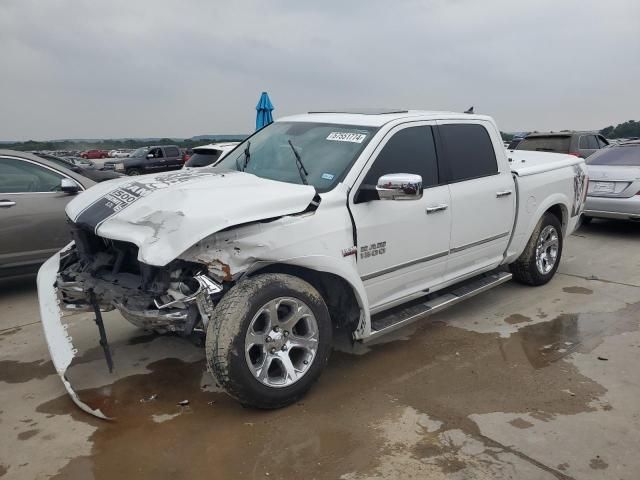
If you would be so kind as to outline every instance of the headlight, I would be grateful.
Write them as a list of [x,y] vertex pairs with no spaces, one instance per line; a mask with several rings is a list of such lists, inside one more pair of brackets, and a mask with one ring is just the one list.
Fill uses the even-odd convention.
[[115,170],[118,171],[123,171],[125,170],[124,165],[123,163],[119,163],[115,164]]

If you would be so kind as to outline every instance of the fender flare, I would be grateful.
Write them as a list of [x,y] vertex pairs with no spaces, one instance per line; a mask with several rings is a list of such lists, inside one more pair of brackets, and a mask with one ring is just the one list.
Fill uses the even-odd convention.
[[248,275],[270,265],[278,264],[302,267],[315,271],[333,274],[341,278],[349,284],[352,289],[360,310],[360,318],[357,326],[353,333],[353,338],[356,340],[368,337],[371,332],[371,320],[369,310],[369,304],[364,285],[355,268],[355,259],[351,262],[324,255],[311,255],[313,256],[292,257],[284,259],[264,261],[260,260],[255,262],[244,272],[243,276]]

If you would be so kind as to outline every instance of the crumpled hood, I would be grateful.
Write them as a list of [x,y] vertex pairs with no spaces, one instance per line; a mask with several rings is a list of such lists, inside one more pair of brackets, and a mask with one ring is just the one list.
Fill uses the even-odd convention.
[[163,266],[176,258],[198,241],[216,232],[228,227],[254,221],[302,212],[306,209],[315,196],[315,189],[311,186],[291,184],[265,179],[243,172],[218,172],[205,167],[119,179],[101,183],[87,190],[68,204],[66,211],[72,221],[83,227],[92,229],[102,237],[134,243],[139,247],[138,259],[146,264]]

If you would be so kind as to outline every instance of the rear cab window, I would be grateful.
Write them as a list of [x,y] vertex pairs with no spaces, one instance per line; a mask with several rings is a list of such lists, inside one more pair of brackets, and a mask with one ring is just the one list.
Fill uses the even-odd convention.
[[498,174],[498,167],[494,147],[487,129],[479,124],[445,124],[437,126],[443,145],[441,163],[446,170],[447,178],[450,183]]
[[550,152],[561,153],[570,153],[571,136],[549,135],[551,136],[537,136],[525,138],[515,149],[519,150]]

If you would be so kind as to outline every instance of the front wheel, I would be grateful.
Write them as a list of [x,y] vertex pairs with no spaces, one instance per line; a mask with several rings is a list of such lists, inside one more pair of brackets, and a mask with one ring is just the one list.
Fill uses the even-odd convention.
[[127,175],[130,176],[136,176],[141,174],[140,170],[138,169],[128,169],[126,172]]
[[543,285],[550,281],[556,272],[560,262],[563,245],[562,228],[559,220],[554,214],[546,212],[536,226],[526,246],[524,251],[516,261],[510,265],[510,269],[515,279],[522,283],[534,286]]
[[285,274],[263,274],[241,281],[228,292],[217,305],[207,328],[206,343],[207,364],[219,385],[223,387],[229,395],[239,400],[243,405],[266,409],[279,408],[293,403],[303,396],[319,377],[328,360],[331,348],[332,327],[328,311],[324,300],[315,288],[300,278]]

